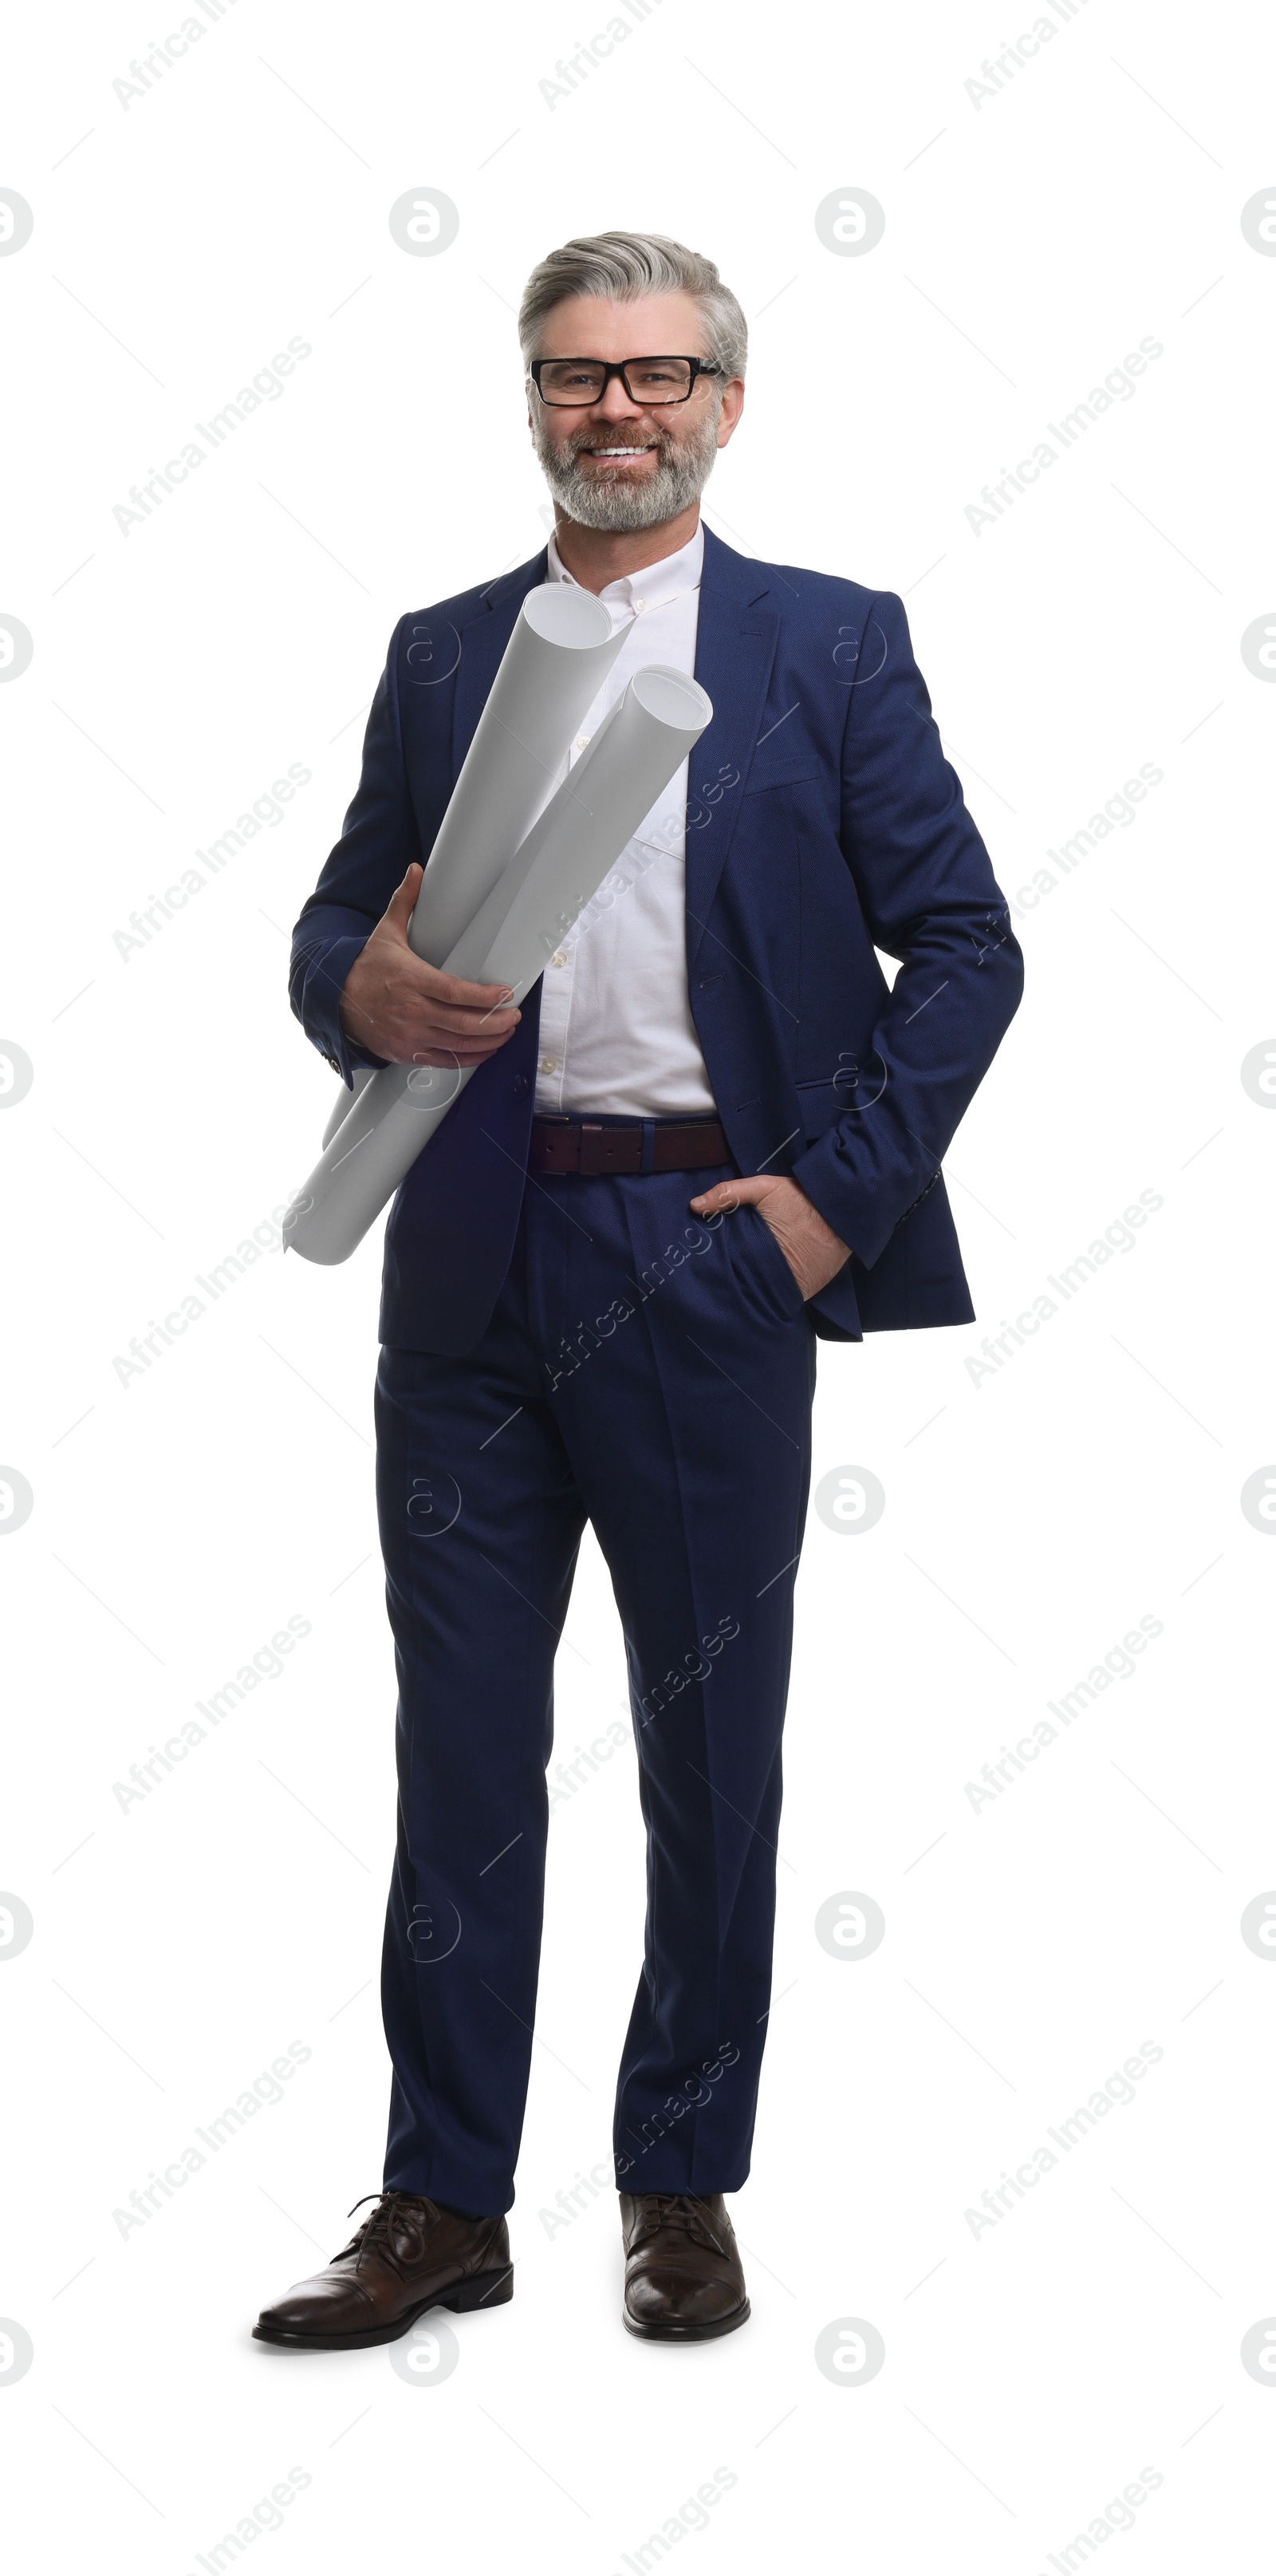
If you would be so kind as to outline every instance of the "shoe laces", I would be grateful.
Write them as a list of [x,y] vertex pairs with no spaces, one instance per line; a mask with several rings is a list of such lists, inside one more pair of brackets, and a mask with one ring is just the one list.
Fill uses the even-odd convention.
[[655,2193],[643,2196],[644,2208],[632,2242],[635,2247],[668,2227],[682,2228],[690,2240],[718,2253],[725,2251],[707,2218],[703,2201],[694,2195]]
[[343,2260],[353,2255],[356,2259],[356,2269],[360,2268],[365,2258],[377,2254],[398,2272],[401,2267],[391,2244],[390,2232],[401,2210],[425,2213],[425,2225],[432,2224],[438,2215],[436,2204],[423,2196],[390,2190],[366,2195],[352,2206],[349,2216],[371,2199],[377,2204],[357,2230],[350,2243],[336,2259]]

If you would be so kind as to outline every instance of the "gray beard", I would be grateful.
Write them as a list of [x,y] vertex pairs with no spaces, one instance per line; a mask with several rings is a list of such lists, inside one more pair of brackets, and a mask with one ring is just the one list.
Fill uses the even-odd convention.
[[579,466],[576,446],[587,446],[600,435],[597,431],[583,431],[563,450],[552,443],[543,419],[533,414],[533,443],[552,497],[575,524],[606,532],[640,532],[675,518],[698,500],[716,461],[719,404],[715,406],[686,444],[664,441],[655,470],[638,486],[614,468],[607,480]]

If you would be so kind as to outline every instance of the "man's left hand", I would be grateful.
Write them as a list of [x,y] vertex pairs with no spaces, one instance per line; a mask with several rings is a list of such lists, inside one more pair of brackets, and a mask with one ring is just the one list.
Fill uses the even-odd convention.
[[717,1184],[706,1193],[689,1201],[693,1212],[702,1218],[727,1212],[743,1204],[756,1206],[774,1235],[806,1299],[818,1294],[850,1258],[850,1248],[837,1236],[799,1186],[786,1176],[754,1176]]

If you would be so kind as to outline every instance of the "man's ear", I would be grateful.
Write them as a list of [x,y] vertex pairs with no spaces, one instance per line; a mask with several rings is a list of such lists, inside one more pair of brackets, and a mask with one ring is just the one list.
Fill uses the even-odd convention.
[[[743,409],[745,390],[744,379],[736,378],[729,380],[723,391],[723,400],[719,413],[717,443],[719,450],[727,444],[737,425]],[[728,399],[733,394],[735,398],[734,403],[729,406]]]

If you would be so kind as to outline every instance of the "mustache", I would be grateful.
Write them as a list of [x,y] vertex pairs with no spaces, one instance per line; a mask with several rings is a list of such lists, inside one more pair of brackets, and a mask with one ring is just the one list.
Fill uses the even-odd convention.
[[559,451],[560,458],[574,463],[582,454],[596,448],[601,449],[609,446],[654,450],[663,458],[670,453],[671,443],[666,434],[656,431],[647,437],[627,436],[583,429],[570,435],[563,443]]

